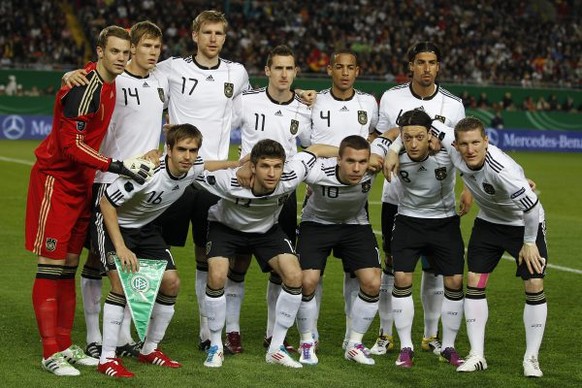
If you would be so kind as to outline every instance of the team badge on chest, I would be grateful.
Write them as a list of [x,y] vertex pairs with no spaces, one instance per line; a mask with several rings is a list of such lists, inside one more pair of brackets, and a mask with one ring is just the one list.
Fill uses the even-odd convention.
[[363,110],[358,110],[358,122],[362,125],[368,124],[367,123],[368,121],[367,112]]
[[233,96],[234,90],[234,85],[233,83],[225,82],[224,85],[224,93],[227,98],[231,98]]
[[495,190],[493,186],[491,184],[484,182],[483,181],[482,186],[484,191],[488,194],[493,195],[495,194]]
[[363,182],[361,185],[362,189],[362,193],[366,193],[370,191],[371,187],[371,182],[367,181],[368,182]]
[[447,174],[446,167],[442,167],[434,170],[435,176],[436,179],[440,181],[444,180],[447,176]]
[[290,132],[292,135],[296,135],[298,131],[299,127],[299,121],[294,119],[291,120],[290,128]]

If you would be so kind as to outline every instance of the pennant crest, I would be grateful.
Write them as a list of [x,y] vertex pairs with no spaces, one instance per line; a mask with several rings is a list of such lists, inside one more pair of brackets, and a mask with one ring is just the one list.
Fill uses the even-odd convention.
[[151,260],[138,258],[139,264],[139,271],[135,273],[127,272],[123,271],[121,262],[117,256],[114,257],[115,263],[131,313],[139,338],[143,341],[147,332],[153,308],[167,263],[165,260]]
[[359,124],[363,125],[367,124],[368,121],[367,112],[363,110],[358,110],[358,120]]
[[234,90],[234,85],[233,83],[225,82],[224,85],[224,93],[227,98],[231,98],[233,96]]

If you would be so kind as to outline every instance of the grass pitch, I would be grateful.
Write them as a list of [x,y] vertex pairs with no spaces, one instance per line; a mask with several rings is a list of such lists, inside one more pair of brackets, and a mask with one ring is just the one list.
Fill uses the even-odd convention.
[[[512,260],[502,260],[490,279],[487,293],[490,310],[486,336],[486,355],[489,366],[487,371],[468,374],[457,374],[452,366],[438,362],[436,356],[419,351],[422,334],[422,311],[418,297],[419,275],[415,277],[414,292],[416,311],[413,332],[416,348],[415,367],[410,370],[401,370],[393,365],[398,353],[393,351],[386,356],[376,356],[376,366],[359,365],[344,360],[341,347],[344,331],[341,264],[330,258],[324,281],[324,293],[319,326],[321,339],[320,362],[319,366],[293,370],[265,363],[262,342],[266,321],[265,295],[267,278],[254,263],[247,276],[245,301],[243,307],[241,321],[245,353],[235,356],[226,356],[224,366],[217,370],[202,366],[205,354],[197,350],[198,317],[194,287],[195,264],[191,245],[173,250],[182,279],[182,287],[173,321],[162,344],[163,349],[185,365],[181,369],[173,370],[142,364],[128,358],[124,363],[136,374],[136,378],[128,381],[118,381],[99,374],[93,369],[81,369],[82,376],[73,378],[59,378],[40,369],[41,346],[31,301],[31,290],[36,269],[35,256],[24,249],[24,218],[29,172],[34,159],[33,149],[39,143],[32,141],[0,141],[0,166],[2,173],[0,188],[0,211],[1,217],[0,249],[4,254],[4,269],[0,275],[0,293],[2,297],[0,312],[0,369],[4,387],[136,386],[215,387],[331,386],[336,387],[376,386],[387,387],[456,387],[477,386],[482,387],[513,386],[581,387],[582,383],[579,356],[582,352],[582,343],[579,338],[581,307],[579,285],[582,281],[582,265],[579,259],[582,248],[582,207],[580,199],[582,154],[521,153],[512,155],[524,168],[528,177],[536,181],[546,213],[548,230],[549,260],[545,289],[549,310],[545,336],[539,357],[545,377],[537,380],[523,378],[521,365],[525,342],[522,319],[524,300],[522,281],[514,277],[515,265]],[[370,201],[371,220],[376,231],[380,231],[380,206],[381,178],[374,186]],[[78,302],[73,339],[79,345],[85,346],[85,334],[80,292]],[[464,323],[457,340],[457,348],[463,356],[469,351]],[[475,212],[476,206],[462,221],[463,234],[467,242]],[[378,326],[377,319],[364,339],[368,347],[373,344]],[[294,344],[298,343],[297,330],[292,328],[288,337]],[[104,293],[109,285],[104,280]]]

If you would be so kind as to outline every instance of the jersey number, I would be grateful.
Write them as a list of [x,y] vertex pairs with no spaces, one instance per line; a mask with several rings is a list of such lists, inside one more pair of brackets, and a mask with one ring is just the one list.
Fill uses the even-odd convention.
[[140,100],[137,88],[133,88],[133,90],[130,88],[122,88],[124,95],[124,100],[126,107],[128,104],[128,97],[132,97],[136,98],[137,101],[137,105],[140,105]]
[[399,173],[400,176],[402,181],[409,183],[411,182],[410,178],[409,177],[409,173],[406,171],[401,170]]
[[329,198],[337,198],[339,195],[339,191],[338,187],[328,186],[322,186],[322,194],[325,198],[326,196]]
[[323,111],[320,111],[320,118],[323,120],[327,120],[327,126],[330,127],[330,112],[328,109],[327,114],[327,116],[325,116],[323,115]]
[[162,201],[162,197],[163,191],[157,193],[154,191],[153,191],[147,200],[148,203],[154,204],[156,205],[161,203]]
[[198,83],[198,80],[194,78],[190,78],[186,79],[185,77],[181,77],[182,79],[182,91],[181,89],[182,94],[185,94],[186,90],[186,85],[188,81],[192,81],[193,83],[193,84],[189,92],[188,91],[188,95],[192,95],[192,94],[196,87]]
[[255,130],[258,131],[260,126],[260,130],[263,131],[264,131],[265,123],[265,114],[262,114],[254,113],[255,119]]

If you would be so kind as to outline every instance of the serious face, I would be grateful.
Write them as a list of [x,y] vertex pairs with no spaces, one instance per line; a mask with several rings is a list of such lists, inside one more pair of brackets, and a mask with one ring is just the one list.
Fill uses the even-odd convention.
[[485,160],[488,144],[488,136],[483,136],[480,129],[475,129],[467,131],[456,132],[456,136],[455,147],[462,157],[467,166],[471,169],[478,169],[482,167],[485,162]]
[[178,141],[172,148],[168,147],[167,151],[168,157],[168,167],[172,176],[181,176],[190,170],[198,156],[199,148],[198,141],[193,138],[186,138]]
[[424,87],[428,87],[434,84],[440,67],[436,54],[432,52],[421,52],[415,56],[414,60],[409,63],[409,69],[412,74],[412,82]]
[[156,64],[160,56],[162,43],[160,37],[154,38],[148,37],[144,35],[140,40],[137,46],[131,45],[132,61],[140,70],[147,71],[151,70]]
[[281,56],[277,55],[272,58],[272,63],[270,67],[265,67],[265,73],[269,80],[269,89],[278,92],[283,92],[291,89],[291,86],[297,73],[297,70],[293,56]]
[[282,176],[284,161],[278,158],[262,158],[255,164],[251,164],[251,169],[254,175],[253,186],[253,191],[257,194],[265,194],[274,191]]
[[368,149],[357,150],[347,146],[343,151],[342,155],[338,159],[338,173],[340,181],[343,183],[354,185],[359,183],[367,170],[369,161],[370,153]]
[[335,60],[333,64],[328,66],[328,75],[331,76],[333,85],[338,89],[342,91],[347,91],[352,89],[354,83],[359,74],[359,68],[356,64],[356,58],[352,55],[343,53],[335,56]]
[[401,131],[402,140],[406,151],[409,157],[414,161],[422,161],[428,156],[430,135],[424,126],[410,125],[412,126],[404,126]]
[[108,74],[104,75],[106,78],[110,78],[112,79],[123,72],[129,58],[130,50],[130,42],[127,40],[112,36],[108,37],[104,48],[100,47],[97,47],[98,60]]
[[200,30],[192,33],[193,40],[197,45],[197,54],[201,55],[207,59],[213,59],[219,56],[226,39],[226,35],[223,23],[219,22],[206,22],[201,25]]

